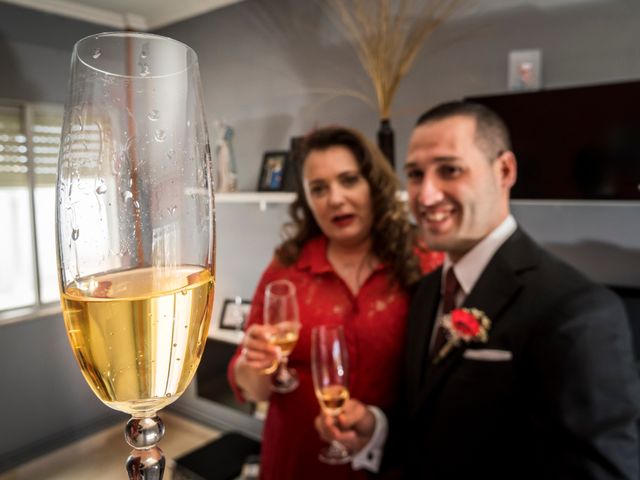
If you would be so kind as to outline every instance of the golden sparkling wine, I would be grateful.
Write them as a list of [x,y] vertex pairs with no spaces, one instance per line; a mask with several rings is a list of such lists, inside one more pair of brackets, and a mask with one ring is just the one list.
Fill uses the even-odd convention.
[[285,321],[277,324],[273,325],[274,330],[269,336],[269,342],[274,345],[280,347],[283,356],[288,356],[295,346],[298,340],[299,330],[299,322]]
[[349,392],[347,388],[341,385],[330,385],[316,391],[316,395],[325,414],[335,416],[341,413],[345,403],[349,398]]
[[66,287],[62,295],[62,304],[65,323],[74,354],[87,381],[96,395],[111,408],[137,416],[159,410],[176,400],[189,384],[200,361],[208,332],[213,299],[214,279],[209,270],[189,265],[173,267],[152,267],[135,269],[76,279]]
[[269,375],[275,372],[277,369],[279,365],[278,361],[276,360],[274,360],[272,364],[268,367],[267,368],[262,370],[261,373],[264,375]]

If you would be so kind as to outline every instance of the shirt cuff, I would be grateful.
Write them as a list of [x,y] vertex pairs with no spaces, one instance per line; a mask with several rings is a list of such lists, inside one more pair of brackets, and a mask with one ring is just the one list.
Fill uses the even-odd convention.
[[375,425],[373,435],[367,444],[358,453],[353,456],[351,463],[353,470],[365,469],[374,473],[378,472],[382,458],[383,449],[388,435],[388,422],[386,416],[378,407],[369,405],[367,408],[375,416]]

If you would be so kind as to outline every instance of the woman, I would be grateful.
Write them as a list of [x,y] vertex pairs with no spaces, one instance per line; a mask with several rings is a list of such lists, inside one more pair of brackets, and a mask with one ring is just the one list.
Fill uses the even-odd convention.
[[[318,454],[323,445],[312,423],[320,408],[314,393],[310,369],[310,336],[312,327],[321,324],[343,324],[349,354],[351,395],[367,403],[387,409],[394,401],[403,348],[409,289],[424,273],[437,267],[442,261],[441,254],[417,248],[412,226],[407,221],[404,205],[396,199],[397,181],[391,168],[378,149],[357,132],[342,127],[328,127],[313,132],[306,137],[301,151],[300,180],[296,199],[289,210],[293,221],[287,227],[288,239],[276,249],[275,257],[262,276],[254,296],[244,342],[228,366],[230,383],[240,398],[256,401],[270,400],[264,428],[261,458],[261,479],[266,480],[330,479],[335,480],[366,478],[366,473],[352,470],[350,465],[332,466],[318,462]],[[270,376],[263,374],[277,358],[277,350],[267,342],[262,318],[265,286],[276,279],[288,279],[296,285],[301,324],[298,343],[289,358],[289,366],[297,371],[301,385],[291,393],[280,394],[270,391]]]

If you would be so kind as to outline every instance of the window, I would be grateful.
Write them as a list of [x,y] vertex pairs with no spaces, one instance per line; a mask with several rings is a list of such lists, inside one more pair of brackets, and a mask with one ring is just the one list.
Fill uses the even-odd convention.
[[4,228],[0,240],[0,312],[23,307],[38,307],[44,304],[58,301],[55,241],[55,185],[60,136],[63,117],[62,106],[13,102],[0,102],[0,221]]

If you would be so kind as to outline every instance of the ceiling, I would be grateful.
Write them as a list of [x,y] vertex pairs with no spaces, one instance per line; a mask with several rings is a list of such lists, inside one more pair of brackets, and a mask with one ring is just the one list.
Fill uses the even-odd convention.
[[[0,2],[8,3],[112,27],[116,29],[130,29],[140,31],[149,31],[232,4],[237,3],[243,0],[0,0]],[[491,11],[526,6],[542,9],[549,9],[574,6],[590,3],[604,3],[626,0],[484,0],[475,3],[477,8],[472,8],[465,13],[478,13],[478,8],[485,13]]]
[[238,2],[243,0],[97,0],[0,0],[9,3],[103,25],[119,29],[131,29],[141,31],[152,30]]

